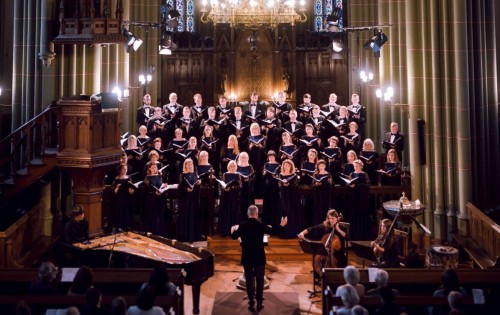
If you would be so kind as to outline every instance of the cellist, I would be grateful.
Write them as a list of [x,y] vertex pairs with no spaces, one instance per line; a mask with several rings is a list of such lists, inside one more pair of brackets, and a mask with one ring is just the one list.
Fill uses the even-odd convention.
[[347,265],[347,258],[346,253],[345,240],[347,233],[341,227],[339,223],[342,217],[336,210],[330,209],[327,213],[325,221],[323,223],[307,228],[298,234],[299,238],[304,239],[306,234],[312,231],[319,230],[323,233],[321,240],[326,246],[329,241],[330,243],[329,249],[328,247],[326,252],[330,252],[330,257],[327,257],[318,255],[314,257],[314,264],[313,266],[315,275],[314,279],[320,279],[321,269],[324,267],[332,267],[342,268]]
[[398,255],[398,251],[397,240],[393,232],[393,222],[389,219],[384,219],[380,221],[379,231],[379,235],[375,240],[371,242],[371,246],[376,256],[381,256],[378,263],[373,264],[374,267],[385,268],[398,268],[400,265]]

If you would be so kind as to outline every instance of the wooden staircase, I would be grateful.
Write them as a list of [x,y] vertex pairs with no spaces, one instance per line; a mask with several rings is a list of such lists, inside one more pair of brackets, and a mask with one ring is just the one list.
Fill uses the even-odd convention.
[[[269,245],[265,247],[266,255],[268,261],[307,261],[311,260],[311,255],[303,253],[298,242],[298,239],[282,239],[278,237],[272,236],[269,239]],[[208,249],[214,252],[216,261],[233,260],[240,260],[241,254],[241,249],[239,241],[228,238],[224,238],[220,236],[213,236],[207,238],[207,245]]]

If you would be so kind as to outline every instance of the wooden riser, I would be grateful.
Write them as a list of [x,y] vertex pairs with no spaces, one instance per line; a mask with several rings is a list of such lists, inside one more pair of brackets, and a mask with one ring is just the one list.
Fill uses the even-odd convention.
[[[311,259],[310,255],[302,252],[297,239],[282,239],[274,237],[269,238],[269,245],[265,247],[266,255],[268,261],[302,261]],[[224,238],[216,236],[214,237],[209,237],[207,241],[207,248],[215,253],[216,260],[220,261],[227,260],[234,260],[239,261],[241,254],[241,248],[238,240],[233,240],[230,238]]]

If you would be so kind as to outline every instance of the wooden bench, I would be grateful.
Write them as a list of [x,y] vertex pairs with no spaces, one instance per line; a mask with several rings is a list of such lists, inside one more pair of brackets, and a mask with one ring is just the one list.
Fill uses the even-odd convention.
[[[441,285],[441,274],[444,269],[411,269],[402,268],[398,269],[385,269],[389,275],[389,280],[388,285],[392,288],[398,289],[402,296],[431,296],[436,289]],[[460,283],[469,293],[471,288],[492,288],[490,287],[500,288],[500,269],[494,269],[482,270],[480,269],[457,269]],[[322,293],[329,289],[335,293],[337,287],[341,285],[345,284],[342,268],[325,268],[322,277]],[[369,282],[368,269],[359,269],[360,273],[360,283],[364,285],[367,291],[375,287],[375,283]],[[325,314],[327,305],[333,305],[328,295],[323,294],[323,311]]]
[[500,268],[500,226],[499,226],[482,212],[470,203],[467,203],[467,210],[469,219],[468,224],[468,235],[453,234],[453,240],[459,247],[462,257],[464,252],[473,261],[474,265],[482,269],[493,268]]
[[[111,299],[119,295],[134,297],[133,302],[143,283],[147,282],[152,269],[145,268],[129,269],[114,269],[92,268],[93,280],[92,284],[101,290],[103,294]],[[26,296],[28,291],[30,284],[38,279],[38,269],[34,268],[25,268],[23,269],[0,269],[0,304],[7,308],[11,307],[17,303],[16,297],[21,297],[25,300],[29,297],[32,301],[37,302],[37,297]],[[182,296],[184,292],[184,278],[181,269],[168,269],[169,280],[179,287]],[[167,303],[169,306],[173,306],[176,314],[183,314],[184,308],[183,298],[181,297]],[[61,282],[59,281],[55,283],[62,295],[66,294],[72,282]],[[63,300],[67,302],[71,300]]]

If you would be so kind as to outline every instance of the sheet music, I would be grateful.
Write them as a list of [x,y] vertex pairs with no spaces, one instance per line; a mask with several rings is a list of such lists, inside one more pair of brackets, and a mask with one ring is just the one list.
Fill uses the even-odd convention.
[[369,282],[373,282],[374,284],[376,276],[378,272],[379,268],[375,268],[369,267],[368,270]]
[[73,281],[76,274],[79,269],[80,268],[68,268],[64,267],[66,268],[62,268],[62,273],[61,282],[71,282]]

